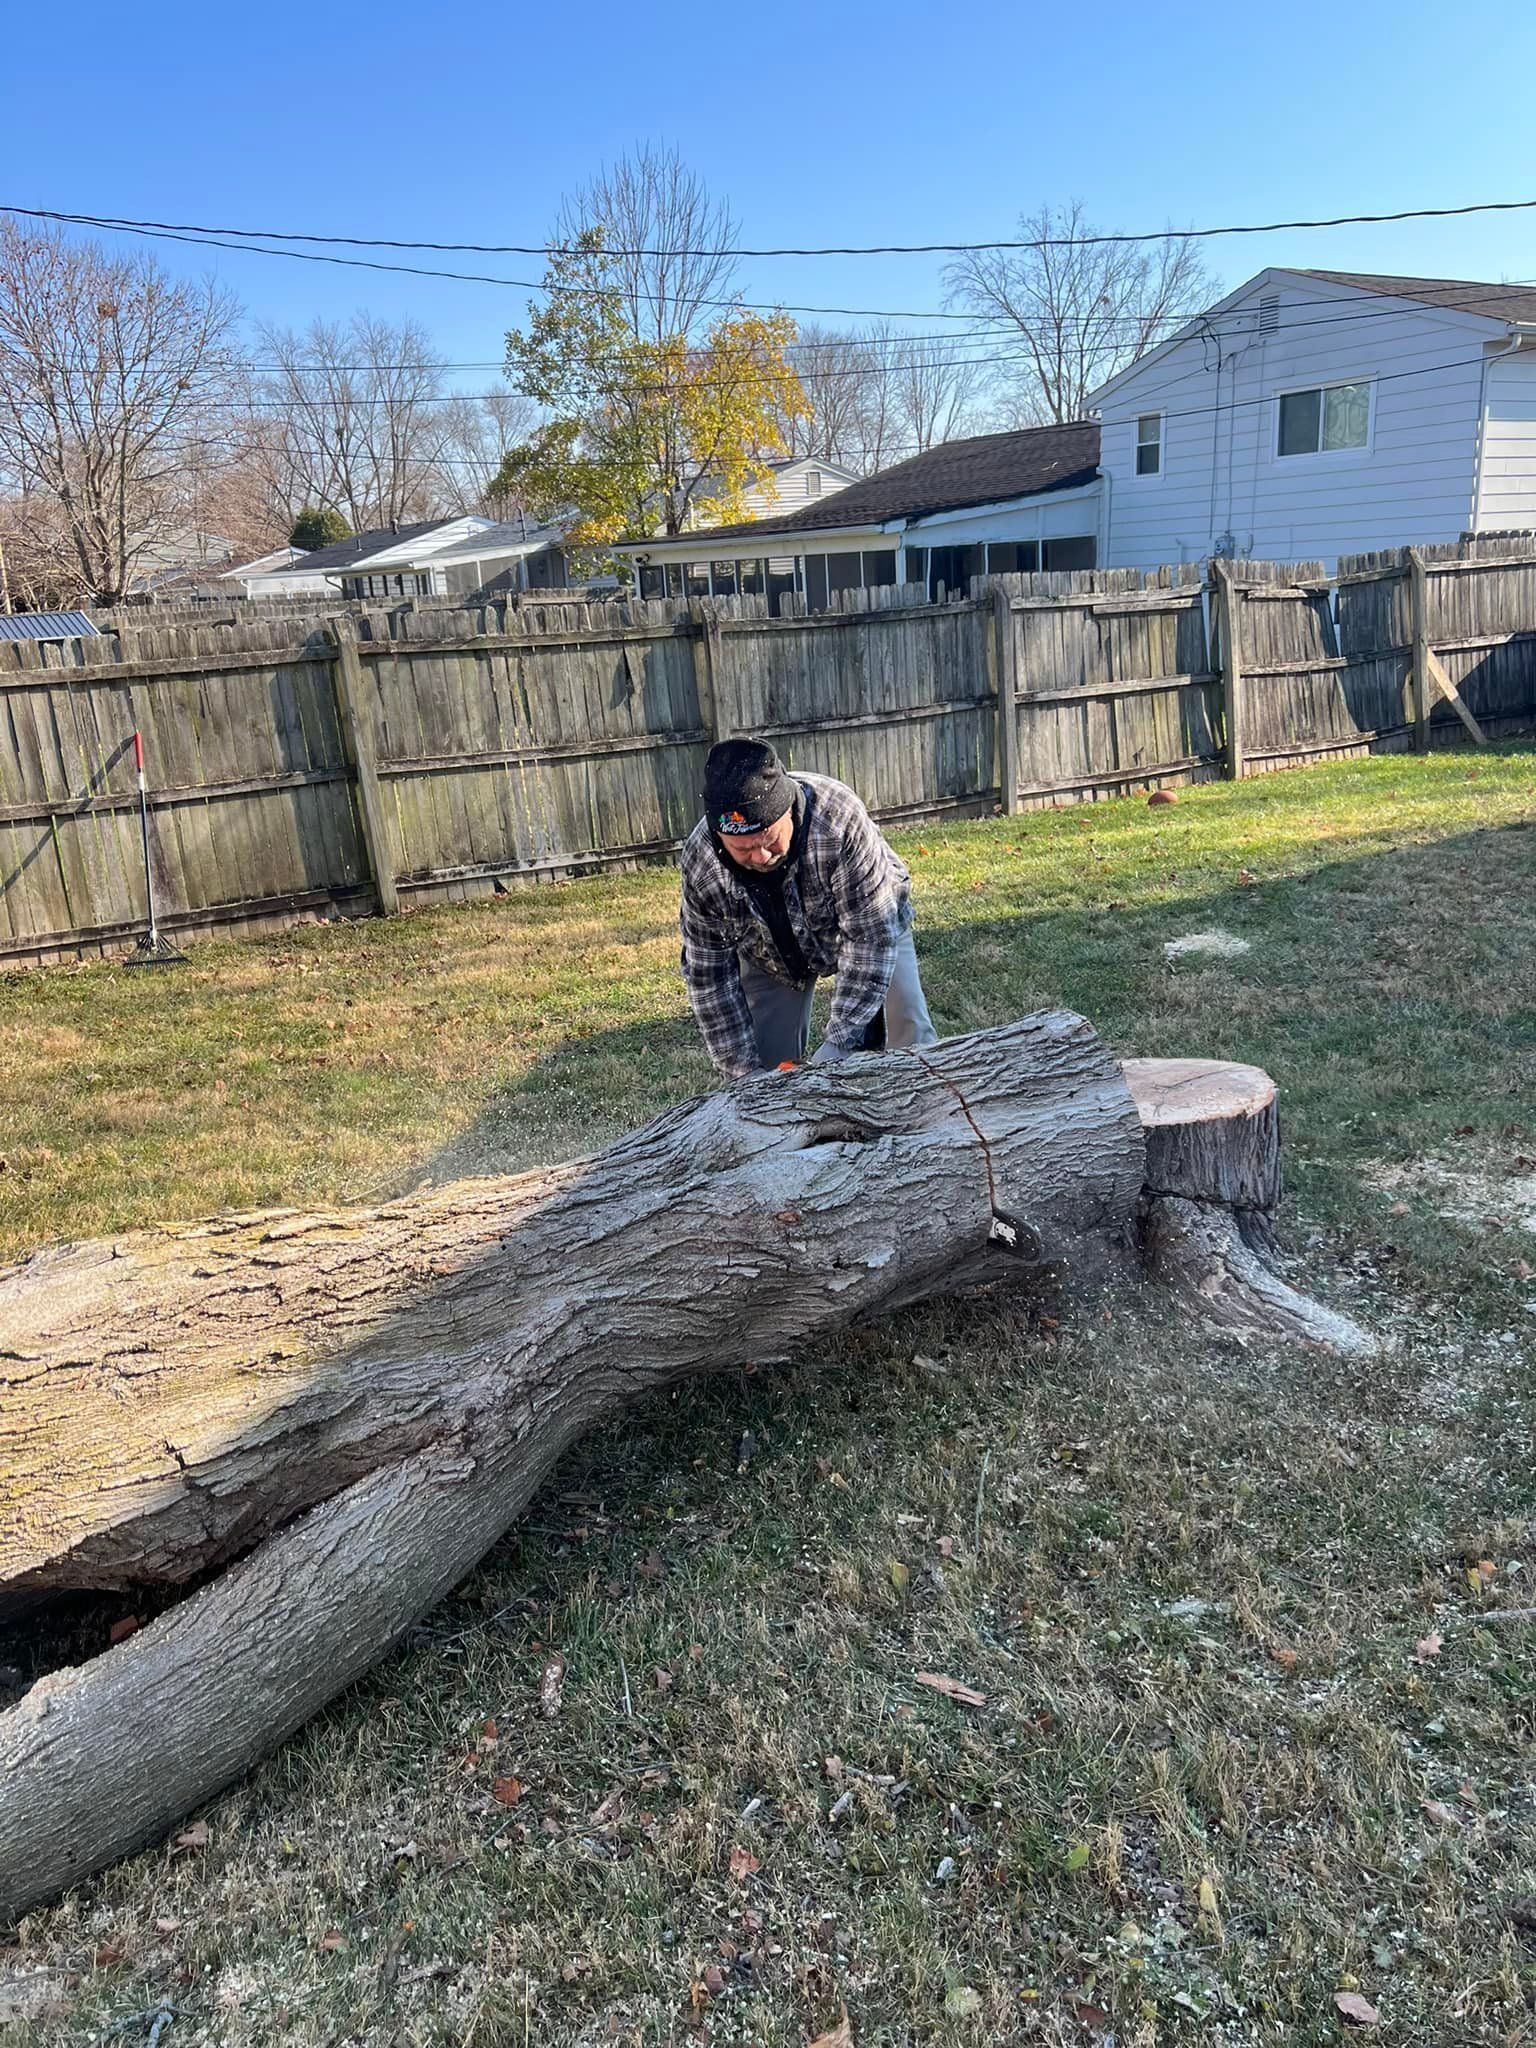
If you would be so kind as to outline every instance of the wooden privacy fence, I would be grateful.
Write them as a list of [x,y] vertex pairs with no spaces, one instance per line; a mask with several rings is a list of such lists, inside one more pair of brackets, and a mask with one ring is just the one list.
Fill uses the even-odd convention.
[[795,766],[850,781],[884,820],[1021,809],[1439,738],[1529,728],[1536,713],[1536,541],[1524,539],[1346,559],[1331,579],[1315,564],[1232,564],[991,579],[953,603],[929,604],[918,587],[846,593],[829,613],[768,617],[762,600],[412,608],[322,616],[237,614],[237,624],[119,624],[99,639],[51,647],[0,641],[0,963],[19,964],[121,949],[143,930],[145,898],[131,735],[143,733],[151,784],[150,848],[161,926],[172,932],[257,929],[315,914],[360,914],[669,855],[694,823],[707,746],[730,732],[767,735]]

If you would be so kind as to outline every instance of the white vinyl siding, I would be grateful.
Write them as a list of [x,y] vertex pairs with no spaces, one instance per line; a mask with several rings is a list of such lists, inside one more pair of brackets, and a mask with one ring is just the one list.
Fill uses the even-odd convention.
[[1473,523],[1477,531],[1536,528],[1536,352],[1523,352],[1488,363],[1479,498]]
[[[1220,549],[1261,559],[1336,558],[1340,553],[1456,539],[1470,521],[1479,423],[1483,347],[1498,334],[1494,323],[1279,273],[1268,273],[1229,309],[1210,318],[1219,342],[1194,335],[1132,371],[1104,396],[1101,464],[1108,491],[1106,565],[1145,566],[1199,559]],[[1362,382],[1370,384],[1368,445],[1305,458],[1277,453],[1281,394]],[[1154,410],[1162,414],[1162,481],[1157,490],[1137,488],[1138,423]],[[1280,302],[1273,330],[1264,332],[1259,306],[1277,296]]]

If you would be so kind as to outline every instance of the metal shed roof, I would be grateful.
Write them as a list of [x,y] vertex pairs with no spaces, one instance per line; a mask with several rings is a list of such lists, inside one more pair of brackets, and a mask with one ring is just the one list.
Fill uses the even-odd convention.
[[98,636],[98,630],[86,614],[80,611],[0,613],[0,640],[58,641]]

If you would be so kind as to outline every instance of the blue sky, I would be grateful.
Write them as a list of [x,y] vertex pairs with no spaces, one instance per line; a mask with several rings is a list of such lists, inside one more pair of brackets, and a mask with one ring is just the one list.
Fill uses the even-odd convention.
[[[563,192],[644,139],[673,143],[738,214],[744,244],[951,240],[1009,235],[1021,210],[1077,196],[1101,226],[1135,229],[1536,197],[1523,85],[1536,68],[1536,11],[1492,8],[1472,16],[1421,1],[1222,10],[1196,5],[1089,7],[777,4],[770,8],[506,7],[464,0],[431,12],[397,4],[252,11],[149,4],[130,19],[91,0],[65,9],[18,9],[6,26],[5,72],[19,87],[0,126],[0,203],[242,226],[494,243],[541,241]],[[148,243],[169,267],[220,274],[254,316],[295,325],[360,309],[420,319],[453,362],[499,362],[504,329],[524,316],[526,290],[396,276]],[[1206,257],[1228,285],[1271,263],[1477,277],[1536,277],[1536,213],[1214,241]],[[767,260],[742,267],[748,299],[927,312],[944,305],[939,259]],[[538,258],[411,259],[537,280]],[[494,372],[464,372],[466,389],[495,383]]]

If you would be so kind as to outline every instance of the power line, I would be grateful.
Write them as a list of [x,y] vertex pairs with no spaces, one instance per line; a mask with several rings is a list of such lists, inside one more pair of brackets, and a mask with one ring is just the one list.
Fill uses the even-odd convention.
[[[617,247],[599,252],[614,259],[717,257],[752,259],[1042,251],[1071,248],[1139,245],[1164,241],[1244,236],[1362,224],[1384,224],[1536,209],[1536,197],[1315,218],[1119,233],[1097,233],[997,240],[898,244],[743,247]],[[217,236],[273,242],[303,242],[315,245],[452,253],[529,255],[551,257],[583,253],[576,245],[550,242],[528,245],[423,240],[220,226],[62,213],[44,209],[0,208],[24,216],[131,231],[190,236]]]
[[[588,298],[600,295],[598,289],[384,262],[224,240],[207,235],[157,228],[93,216],[1,206],[0,211],[191,246],[219,248],[236,253],[252,253],[379,272],[488,284],[508,289],[567,294]],[[695,302],[699,309],[814,314],[856,318],[970,320],[975,315],[931,310],[907,311],[861,307],[783,304],[730,299],[702,298]],[[638,292],[632,295],[650,303],[672,303],[654,293]]]

